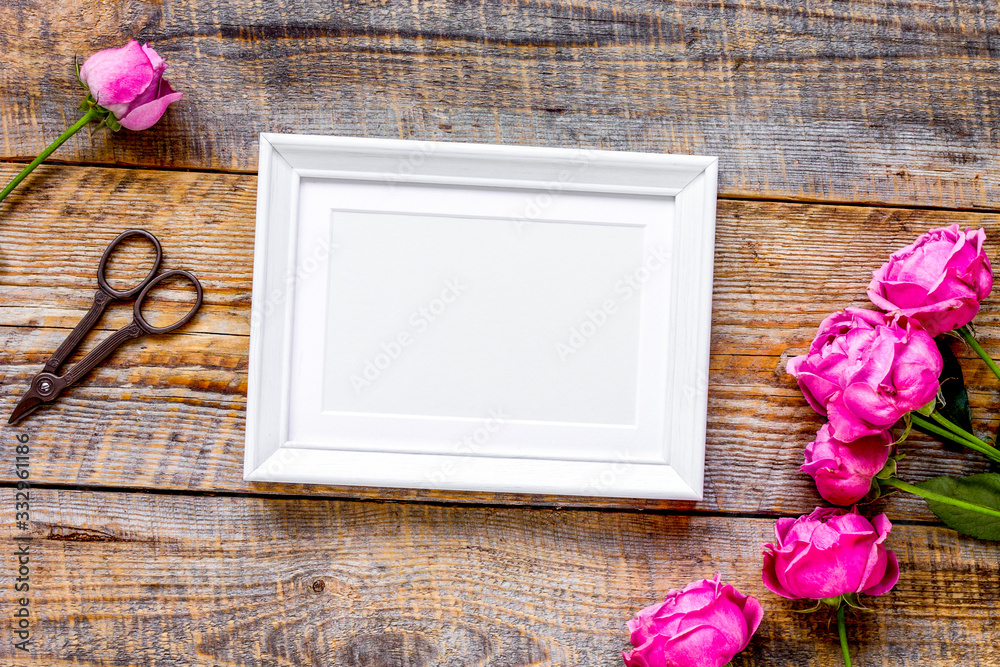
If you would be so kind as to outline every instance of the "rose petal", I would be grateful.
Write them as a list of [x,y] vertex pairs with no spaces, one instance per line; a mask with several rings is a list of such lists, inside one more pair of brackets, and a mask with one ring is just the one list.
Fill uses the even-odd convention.
[[796,600],[797,596],[790,592],[777,577],[776,570],[776,560],[773,552],[768,550],[774,545],[764,544],[762,579],[765,586],[774,593],[782,597]]
[[895,304],[925,304],[928,299],[928,291],[926,287],[916,283],[893,281],[885,281],[881,283],[881,293],[886,301],[891,305],[890,310],[895,310],[899,307]]
[[826,406],[839,391],[839,387],[827,379],[816,374],[808,372],[801,372],[798,377],[798,385],[809,405],[820,415],[827,416]]
[[167,64],[159,54],[147,43],[142,45],[143,52],[148,58],[153,69],[158,73],[162,73],[167,68]]
[[663,644],[663,653],[666,658],[665,665],[697,665],[701,667],[723,667],[728,664],[739,650],[739,643],[730,635],[711,625],[696,625],[667,639]]
[[176,92],[164,96],[129,111],[125,117],[118,119],[122,126],[133,131],[139,131],[147,129],[156,123],[164,114],[169,104],[179,100],[183,97],[183,93]]
[[785,538],[789,531],[795,524],[797,520],[790,518],[785,517],[777,519],[775,526],[775,533],[779,545],[783,545]]
[[861,421],[859,417],[846,406],[841,393],[827,404],[827,414],[832,431],[835,437],[844,442],[850,442],[868,436],[874,435],[884,430],[886,426],[872,426]]
[[740,651],[744,650],[759,627],[764,615],[764,610],[758,599],[752,596],[747,596],[743,611],[747,626],[747,636],[746,640],[739,650]]
[[887,563],[884,574],[880,581],[866,588],[862,591],[866,594],[874,596],[885,594],[893,588],[898,581],[900,572],[896,554],[890,550],[886,550]]
[[[861,421],[868,425],[880,427],[876,431],[880,431],[895,424],[908,410],[903,410],[889,397],[867,384],[857,383],[846,388],[843,394],[843,401],[847,409]],[[858,438],[840,438],[844,441],[852,441]]]

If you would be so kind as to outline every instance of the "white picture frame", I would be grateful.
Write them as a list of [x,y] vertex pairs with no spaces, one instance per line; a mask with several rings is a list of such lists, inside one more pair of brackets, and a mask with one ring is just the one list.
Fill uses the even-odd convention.
[[249,481],[543,494],[698,500],[702,499],[718,158],[605,151],[274,134],[261,134],[250,342],[244,478]]

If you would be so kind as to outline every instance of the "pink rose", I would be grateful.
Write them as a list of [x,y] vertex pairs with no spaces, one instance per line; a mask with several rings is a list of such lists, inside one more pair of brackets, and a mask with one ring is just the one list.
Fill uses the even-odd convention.
[[94,54],[86,60],[80,70],[80,80],[86,85],[97,104],[111,111],[122,126],[132,130],[144,130],[155,124],[164,114],[169,104],[182,98],[182,93],[175,92],[162,76],[167,65],[154,49],[147,45],[141,45],[135,40],[131,40],[124,47],[107,49]]
[[877,515],[871,523],[857,512],[831,508],[818,508],[810,514],[795,519],[781,518],[775,525],[776,544],[763,544],[763,583],[774,593],[787,598],[826,599],[852,593],[879,595],[886,593],[896,584],[899,576],[898,562],[894,552],[887,550],[883,543],[893,527],[884,514]]
[[991,293],[993,277],[989,259],[983,247],[986,236],[983,229],[961,231],[956,223],[950,227],[932,230],[919,237],[914,243],[893,253],[887,262],[875,271],[867,293],[873,304],[894,316],[902,316],[916,322],[932,336],[961,327],[971,322],[979,311],[980,301]]
[[763,618],[763,609],[756,598],[744,595],[732,586],[720,584],[720,576],[716,575],[715,579],[693,582],[680,591],[674,590],[669,593],[664,602],[645,608],[627,623],[634,650],[622,653],[627,667],[721,667],[729,663],[734,655],[745,649]]
[[890,455],[894,439],[890,431],[886,430],[875,435],[863,437],[848,443],[843,442],[834,437],[829,424],[825,424],[819,431],[815,440],[805,448],[805,463],[800,469],[813,477],[820,495],[829,502],[838,505],[851,505],[861,500],[869,492],[873,478],[883,469]]
[[905,327],[890,321],[881,313],[863,309],[850,308],[825,318],[807,354],[790,359],[785,370],[796,377],[806,399],[817,412],[829,417],[833,436],[844,443],[885,431],[908,412],[921,408],[936,397],[943,361],[933,339],[917,326],[907,323]]

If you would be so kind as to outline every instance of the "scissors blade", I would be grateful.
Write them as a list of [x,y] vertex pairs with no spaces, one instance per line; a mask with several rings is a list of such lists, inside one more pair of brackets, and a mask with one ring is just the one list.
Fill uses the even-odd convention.
[[46,401],[34,394],[34,392],[29,390],[21,399],[11,414],[7,424],[15,424],[46,402]]

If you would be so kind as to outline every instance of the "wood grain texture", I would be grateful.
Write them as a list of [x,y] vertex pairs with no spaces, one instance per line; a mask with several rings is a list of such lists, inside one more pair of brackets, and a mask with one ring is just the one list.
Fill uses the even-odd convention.
[[72,60],[136,37],[153,42],[170,63],[169,78],[186,95],[151,132],[78,135],[56,154],[61,161],[254,171],[257,133],[267,131],[707,154],[720,156],[721,192],[731,195],[996,209],[1000,204],[1000,114],[1000,10],[991,0],[821,0],[805,3],[629,0],[603,3],[586,0],[441,2],[382,1],[273,3],[256,0],[128,0],[106,3],[7,0],[7,19],[0,26],[0,157],[29,159],[73,121],[81,92],[72,74]]
[[[2,182],[74,120],[80,92],[71,74],[72,59],[137,37],[152,41],[171,63],[169,78],[186,96],[148,133],[80,133],[55,154],[60,161],[151,169],[44,166],[0,207],[0,415],[9,413],[24,385],[91,304],[96,263],[106,243],[126,227],[148,227],[165,243],[165,268],[190,268],[206,286],[206,302],[197,318],[178,335],[143,339],[123,348],[79,385],[18,428],[0,428],[0,483],[12,495],[14,435],[31,434],[31,494],[32,655],[14,656],[11,641],[0,642],[3,662],[41,665],[437,667],[541,665],[589,667],[619,665],[627,618],[676,587],[716,573],[762,600],[768,613],[757,637],[733,666],[840,667],[836,632],[823,615],[804,617],[761,586],[759,544],[772,536],[773,516],[805,512],[819,502],[809,478],[798,471],[803,448],[821,422],[783,371],[787,357],[803,352],[821,318],[847,305],[863,305],[868,275],[892,251],[928,228],[950,224],[987,227],[992,255],[999,226],[1000,6],[987,0],[706,1],[481,0],[477,2],[136,0],[109,2],[0,0],[0,162]],[[241,481],[256,177],[257,136],[260,130],[720,155],[724,200],[719,202],[705,501],[691,503],[252,484]],[[1000,664],[996,633],[1000,564],[998,545],[962,538],[937,524],[920,502],[894,496],[865,511],[887,511],[896,525],[889,540],[904,570],[898,587],[850,623],[855,664],[984,667]],[[977,460],[916,437],[901,470],[908,479],[986,470]],[[965,365],[978,432],[992,435],[1000,421],[1000,386],[978,361],[957,347]],[[1000,306],[989,300],[977,320],[986,348],[1000,354]],[[0,503],[0,546],[13,554],[14,502]],[[130,318],[127,308],[116,307],[76,357]],[[11,592],[15,570],[12,557],[0,571],[0,587]],[[174,289],[158,307],[173,313],[185,296]],[[972,212],[867,206],[875,203],[958,208]],[[838,201],[864,205],[791,204],[767,198]],[[124,257],[115,269],[134,274],[141,264]],[[0,626],[9,638],[13,620],[5,609]]]
[[[31,594],[35,637],[34,664],[56,667],[72,665],[160,666],[207,665],[425,666],[620,666],[620,650],[628,645],[624,622],[638,609],[661,599],[671,589],[716,573],[762,601],[767,613],[758,634],[734,667],[842,666],[836,634],[825,613],[805,617],[792,611],[809,605],[775,597],[760,583],[760,543],[774,538],[772,520],[517,508],[464,508],[321,500],[103,493],[32,490]],[[904,565],[900,584],[884,597],[867,599],[875,611],[849,618],[853,654],[858,665],[987,667],[1000,661],[1000,650],[994,641],[1000,570],[996,545],[964,540],[939,527],[896,525],[888,541]],[[13,549],[11,504],[2,504],[0,537],[7,554]],[[12,567],[2,567],[0,584],[10,591]],[[11,660],[11,642],[0,642],[0,656]]]
[[[8,414],[26,384],[91,303],[97,262],[106,244],[124,228],[141,224],[162,239],[167,268],[188,268],[199,276],[206,288],[205,307],[182,334],[140,340],[117,352],[82,383],[23,423],[23,428],[42,444],[36,459],[41,478],[50,483],[136,488],[305,494],[476,503],[516,503],[686,509],[740,513],[802,513],[819,502],[809,478],[798,471],[804,447],[821,423],[783,370],[787,357],[804,351],[819,321],[831,310],[862,302],[868,275],[891,250],[908,242],[922,230],[952,222],[985,226],[992,238],[1000,225],[997,215],[721,200],[718,221],[705,500],[696,505],[649,501],[255,484],[242,482],[242,470],[255,180],[254,176],[75,167],[45,167],[32,187],[0,204],[0,379],[4,384],[0,413]],[[909,479],[985,470],[984,463],[916,438],[902,470]],[[979,431],[994,432],[999,418],[1000,386],[981,364],[963,351]],[[1000,307],[989,300],[978,320],[987,348],[1000,348],[997,325]],[[931,520],[921,501],[893,497],[885,503],[892,517]],[[131,318],[129,308],[113,307],[82,351]],[[11,469],[3,469],[0,479],[13,480]]]

